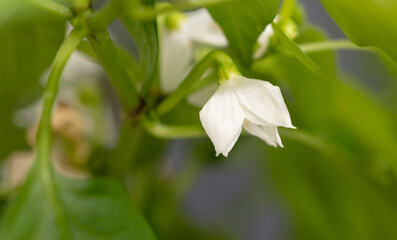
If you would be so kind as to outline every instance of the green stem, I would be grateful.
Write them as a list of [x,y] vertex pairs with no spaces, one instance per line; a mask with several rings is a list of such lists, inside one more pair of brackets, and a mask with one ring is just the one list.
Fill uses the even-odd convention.
[[91,2],[90,0],[72,0],[72,4],[76,12],[81,13],[87,10],[88,9],[89,9]]
[[290,18],[292,15],[294,8],[295,4],[295,0],[284,0],[284,1],[281,8],[280,14],[280,18],[283,19],[290,19]]
[[89,41],[95,52],[98,58],[101,62],[121,101],[125,110],[132,114],[134,114],[140,104],[140,101],[137,90],[135,86],[129,76],[119,56],[107,31],[104,30],[88,37]]
[[60,201],[57,195],[57,191],[54,178],[55,178],[51,162],[51,114],[58,90],[60,77],[67,61],[72,53],[77,47],[82,38],[85,36],[85,31],[73,30],[67,38],[65,39],[56,56],[48,80],[44,97],[44,105],[37,135],[37,160],[35,164],[39,168],[40,179],[44,189],[45,194],[49,201],[56,215],[58,226],[63,240],[64,239],[71,239],[64,213],[60,205]]
[[67,7],[63,5],[53,1],[49,0],[29,0],[30,2],[48,12],[53,14],[66,20],[69,20],[73,18],[73,14],[71,10]]
[[152,120],[147,117],[143,119],[143,125],[146,130],[151,134],[157,137],[165,139],[174,139],[179,138],[177,139],[186,138],[196,138],[205,137],[206,133],[205,132],[201,126],[194,125],[190,126],[170,126],[162,124],[160,121]]
[[143,133],[143,129],[141,125],[133,124],[129,121],[124,121],[120,127],[118,141],[116,146],[109,158],[108,165],[108,170],[111,176],[115,177],[122,180],[130,169],[131,166],[137,157],[136,155]]
[[209,7],[217,4],[237,1],[235,0],[203,0],[199,1],[190,1],[177,4],[160,4],[155,7],[156,8],[145,7],[143,6],[139,8],[134,8],[133,10],[133,14],[136,18],[144,20],[147,20],[152,19],[159,15],[169,12],[176,11],[183,11],[195,9],[205,7]]
[[354,44],[348,40],[340,39],[342,40],[336,40],[320,42],[307,43],[299,45],[299,46],[303,52],[308,53],[318,52],[322,51],[333,50],[371,50],[368,48],[362,48]]
[[218,71],[218,76],[220,81],[228,79],[231,74],[235,73],[239,74],[232,60],[228,55],[221,51],[213,51],[205,57],[193,68],[189,74],[176,90],[159,104],[156,110],[159,115],[165,114],[179,103],[201,79],[208,69],[216,67]]
[[114,1],[111,1],[88,19],[88,27],[92,33],[96,31],[98,31],[105,28],[119,17],[122,13],[123,9],[122,5],[117,2],[113,0]]

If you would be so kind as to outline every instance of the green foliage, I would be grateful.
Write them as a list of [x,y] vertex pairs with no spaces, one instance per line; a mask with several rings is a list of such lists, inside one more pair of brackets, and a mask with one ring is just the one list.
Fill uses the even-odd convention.
[[319,76],[323,78],[327,78],[326,77],[321,69],[317,66],[315,62],[308,57],[295,43],[286,36],[278,26],[277,24],[273,23],[272,22],[272,26],[276,34],[278,39],[283,46],[285,47],[288,52],[294,56],[306,67]]
[[285,141],[286,148],[282,151],[271,150],[269,157],[272,176],[279,190],[292,209],[297,239],[369,239],[395,239],[397,232],[394,226],[396,208],[395,203],[396,194],[387,187],[381,186],[365,181],[363,177],[359,171],[345,170],[330,158],[306,145],[295,142]]
[[380,48],[397,62],[397,33],[395,29],[397,22],[396,14],[397,10],[397,2],[393,0],[351,0],[347,1],[341,0],[320,0],[333,18],[352,41],[360,46],[372,46]]
[[[129,1],[113,0],[101,9],[93,9],[87,1],[28,1],[40,7],[41,11],[20,1],[2,0],[0,4],[0,113],[0,160],[26,146],[24,138],[26,130],[14,126],[13,115],[17,109],[28,105],[43,92],[39,81],[45,70],[53,63],[45,94],[45,104],[35,147],[36,160],[24,183],[18,190],[3,188],[3,173],[0,171],[0,238],[5,240],[48,239],[130,239],[145,240],[170,239],[242,239],[241,232],[250,227],[248,219],[260,211],[258,203],[263,199],[250,194],[261,186],[271,188],[266,194],[268,201],[276,201],[287,213],[286,222],[278,223],[290,238],[310,240],[323,239],[396,239],[395,216],[396,211],[397,137],[396,112],[386,98],[376,99],[355,80],[340,74],[333,48],[357,48],[348,41],[330,41],[321,31],[306,22],[305,13],[294,0],[282,1],[278,24],[272,23],[279,7],[280,0],[183,1],[173,4],[156,5],[154,0]],[[278,129],[286,149],[270,148],[257,138],[241,137],[229,159],[215,157],[213,146],[209,138],[187,142],[170,142],[165,139],[206,136],[200,124],[199,107],[189,105],[185,98],[194,91],[218,80],[219,76],[237,72],[233,60],[239,67],[239,71],[252,78],[265,80],[280,87],[296,130]],[[63,66],[77,46],[79,50],[103,66],[114,89],[105,84],[101,90],[89,87],[84,98],[86,113],[97,119],[95,124],[73,125],[73,115],[66,119],[65,132],[78,129],[107,132],[114,139],[106,146],[101,134],[92,134],[89,142],[83,132],[73,131],[77,143],[86,144],[89,163],[75,164],[68,158],[67,147],[58,151],[56,126],[51,132],[51,117],[60,117],[56,110],[52,113]],[[229,42],[228,48],[219,50],[199,38],[184,44],[192,46],[192,60],[204,59],[194,66],[175,92],[165,95],[159,90],[159,41],[164,40],[158,35],[157,16],[172,11],[187,11],[206,6],[221,29]],[[397,6],[394,0],[321,0],[330,14],[355,44],[380,48],[397,62],[397,35],[395,31]],[[183,205],[196,181],[207,167],[221,169],[228,164],[236,164],[237,168],[251,167],[249,181],[255,182],[254,187],[234,195],[227,216],[218,217],[230,229],[217,226],[203,227],[190,217]],[[105,27],[119,17],[135,44],[137,56],[114,44]],[[260,60],[253,60],[253,51],[258,37],[270,23],[274,31],[274,37],[270,36],[267,51]],[[70,180],[54,170],[52,156],[62,163],[56,169],[85,167],[91,177],[81,180]],[[397,76],[396,63],[382,55],[385,64],[393,77]],[[74,29],[61,46],[65,33],[66,19],[70,20]],[[397,82],[379,81],[392,92]],[[200,48],[216,50],[204,57],[198,54]],[[176,32],[175,42],[183,37],[190,38]],[[113,89],[123,106],[114,98]],[[75,146],[72,153],[78,152],[79,146]],[[256,181],[262,177],[267,182]],[[111,125],[109,133],[106,124]]]
[[[146,93],[150,85],[158,76],[158,55],[159,49],[158,37],[157,20],[145,21],[140,20],[136,19],[133,15],[127,12],[122,19],[124,24],[129,32],[133,38],[138,48],[140,63],[140,68],[143,72],[143,79],[140,80],[140,82],[147,82],[144,86],[143,92]],[[154,6],[155,0],[144,0],[146,1],[141,1],[149,6]]]
[[65,26],[65,22],[59,20],[42,12],[27,6],[25,6],[17,9],[13,16],[8,18],[2,25],[0,22],[0,50],[1,54],[0,63],[0,108],[2,112],[2,117],[0,120],[0,143],[2,146],[0,149],[0,160],[3,160],[7,154],[14,150],[19,149],[25,145],[25,140],[24,131],[15,126],[13,122],[13,115],[17,109],[30,104],[42,91],[39,81],[45,69],[49,67],[64,36]]
[[[131,202],[124,189],[117,183],[108,179],[69,180],[56,174],[56,178],[49,180],[53,181],[57,189],[56,195],[57,201],[55,205],[48,200],[48,192],[44,189],[47,186],[41,183],[39,171],[34,170],[16,198],[9,207],[3,216],[0,228],[2,239],[8,240],[39,239],[116,239],[129,239],[150,240],[155,239],[150,229],[140,215],[132,206]],[[64,232],[58,230],[63,228]]]
[[208,9],[213,17],[221,27],[229,42],[230,47],[244,64],[249,65],[252,59],[253,47],[259,35],[263,31],[267,24],[271,23],[276,16],[279,3],[279,0],[238,0],[234,2],[220,4],[216,6],[210,7]]

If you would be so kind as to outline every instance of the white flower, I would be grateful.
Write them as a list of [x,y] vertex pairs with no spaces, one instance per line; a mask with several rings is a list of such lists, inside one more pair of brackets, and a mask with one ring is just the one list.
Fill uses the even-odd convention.
[[180,19],[180,24],[176,28],[170,29],[165,26],[160,28],[161,41],[160,44],[160,68],[161,86],[164,92],[169,93],[176,89],[177,87],[187,74],[194,61],[194,44],[197,43],[206,44],[215,47],[224,47],[227,45],[227,41],[220,28],[210,16],[206,9],[199,9],[199,10],[187,13],[185,19]]
[[256,60],[262,57],[266,52],[269,46],[271,37],[274,35],[274,31],[272,25],[270,24],[268,24],[265,29],[260,35],[257,40],[258,48],[254,51],[253,58],[255,60]]
[[217,157],[221,153],[226,157],[238,139],[243,127],[249,133],[260,138],[270,145],[275,147],[279,146],[283,147],[280,137],[278,133],[277,127],[296,128],[292,125],[289,113],[279,88],[266,81],[250,79],[235,74],[230,76],[230,79],[223,81],[215,93],[209,100],[200,112],[200,119],[204,128],[214,145]]

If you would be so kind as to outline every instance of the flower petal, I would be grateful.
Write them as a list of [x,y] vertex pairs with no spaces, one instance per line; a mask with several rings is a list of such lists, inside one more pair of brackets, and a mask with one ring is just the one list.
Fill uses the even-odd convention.
[[281,139],[278,133],[277,126],[265,125],[261,126],[245,120],[244,125],[244,129],[249,133],[254,136],[258,137],[264,141],[269,145],[270,145],[276,148],[278,144],[280,147],[284,147],[281,141]]
[[213,19],[206,9],[203,8],[198,10],[188,13],[188,18],[186,19],[187,25],[190,30],[190,35],[192,40],[198,42],[218,47],[226,47],[228,43],[226,38],[223,33],[221,29]]
[[200,112],[200,119],[205,130],[215,147],[217,157],[221,153],[226,157],[236,142],[242,130],[242,126],[244,119],[244,114],[238,103],[238,101],[232,89],[227,85],[222,84],[206,104]]
[[169,93],[176,89],[183,79],[187,74],[193,60],[193,47],[188,33],[182,25],[181,29],[175,30],[171,30],[163,29],[161,32],[160,57],[160,66],[161,88],[165,93]]
[[272,125],[281,126],[289,128],[296,128],[292,125],[289,113],[281,93],[280,88],[266,81],[245,78],[244,76],[233,75],[229,81],[233,86],[233,88],[238,98],[239,103],[244,112],[245,118],[254,123],[261,125]]

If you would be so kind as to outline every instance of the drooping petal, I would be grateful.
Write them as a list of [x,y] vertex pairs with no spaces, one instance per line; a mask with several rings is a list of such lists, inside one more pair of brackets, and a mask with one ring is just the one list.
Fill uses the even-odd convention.
[[226,38],[223,33],[221,29],[213,19],[205,8],[204,8],[188,13],[186,21],[187,28],[190,30],[190,35],[192,40],[198,42],[218,47],[224,47],[228,45]]
[[[187,74],[190,67],[192,63],[193,57],[193,47],[190,38],[189,34],[182,25],[180,29],[172,30],[163,29],[161,32],[160,53],[160,66],[161,88],[165,93],[169,93],[176,89],[181,82]],[[184,25],[185,23],[181,24]]]
[[221,153],[225,156],[227,156],[229,152],[237,141],[242,129],[244,118],[243,112],[238,103],[238,101],[231,88],[226,84],[222,84],[206,104],[200,112],[200,119],[205,130],[215,147],[217,157]]
[[245,120],[244,125],[244,129],[249,133],[261,139],[267,143],[267,144],[277,148],[277,146],[283,147],[281,140],[281,139],[278,133],[277,126],[265,125],[261,126]]
[[246,119],[254,123],[261,125],[273,125],[291,128],[296,128],[292,125],[289,113],[281,93],[280,88],[266,81],[245,78],[244,76],[232,75],[229,81],[232,85],[240,105],[243,110]]

